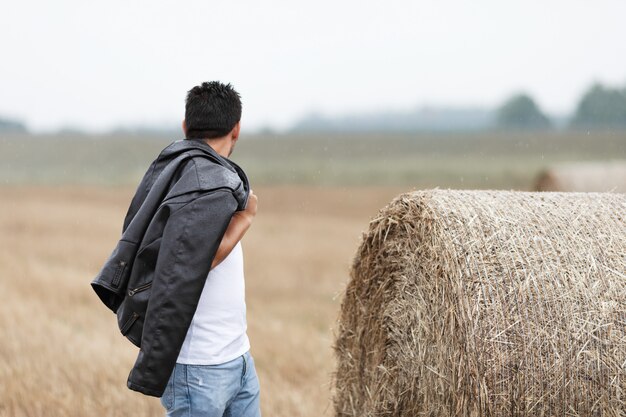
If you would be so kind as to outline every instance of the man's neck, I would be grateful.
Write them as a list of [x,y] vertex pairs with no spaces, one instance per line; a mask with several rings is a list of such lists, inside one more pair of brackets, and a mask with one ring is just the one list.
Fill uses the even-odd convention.
[[228,138],[220,138],[216,139],[203,139],[204,142],[220,155],[227,158],[229,155],[229,143]]

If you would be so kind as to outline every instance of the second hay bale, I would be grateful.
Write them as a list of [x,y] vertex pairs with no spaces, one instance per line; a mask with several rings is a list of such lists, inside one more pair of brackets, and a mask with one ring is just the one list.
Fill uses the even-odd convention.
[[576,416],[624,416],[626,393],[626,195],[615,194],[538,193],[434,190],[400,195],[372,221],[355,258],[349,283],[342,304],[335,350],[338,358],[334,400],[336,416],[499,416],[561,415]]
[[605,162],[591,162],[569,163],[556,165],[541,172],[536,181],[535,186],[536,191],[584,192],[611,192],[626,193],[626,161],[609,161]]

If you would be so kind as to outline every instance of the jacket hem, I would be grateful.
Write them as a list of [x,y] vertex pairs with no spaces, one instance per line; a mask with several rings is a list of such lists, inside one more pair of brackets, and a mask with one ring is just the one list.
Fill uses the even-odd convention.
[[136,391],[149,396],[159,397],[160,398],[163,394],[164,390],[159,390],[142,386],[132,382],[128,381],[127,383],[127,387],[132,390]]

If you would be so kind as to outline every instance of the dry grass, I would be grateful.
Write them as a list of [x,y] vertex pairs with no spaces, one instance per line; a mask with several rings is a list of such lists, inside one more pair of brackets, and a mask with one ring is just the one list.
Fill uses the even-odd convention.
[[[134,189],[76,187],[30,188],[0,187],[0,292],[2,299],[0,312],[0,416],[156,416],[164,414],[158,400],[129,391],[124,384],[135,359],[136,349],[118,333],[114,316],[98,301],[89,284],[119,237],[122,220]],[[340,293],[346,281],[350,260],[369,216],[400,191],[396,189],[325,189],[293,188],[256,188],[260,200],[259,215],[244,242],[246,269],[249,333],[262,387],[262,410],[266,416],[315,416],[331,414],[329,381],[334,365],[330,346]]]
[[400,195],[373,220],[356,255],[342,310],[336,349],[338,357],[336,408],[337,416],[457,416],[461,417],[548,416],[625,416],[626,403],[626,194],[540,193],[435,190]]

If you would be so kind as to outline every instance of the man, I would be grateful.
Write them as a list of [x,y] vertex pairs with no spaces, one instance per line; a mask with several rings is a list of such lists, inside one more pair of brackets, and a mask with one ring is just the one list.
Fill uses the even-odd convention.
[[151,165],[141,182],[131,203],[124,222],[122,238],[92,285],[101,300],[117,314],[120,332],[141,349],[128,379],[128,388],[145,394],[159,397],[169,416],[259,416],[259,385],[247,335],[243,258],[240,241],[250,226],[257,210],[257,198],[250,189],[244,171],[229,159],[240,134],[241,103],[239,95],[230,84],[208,81],[188,91],[183,128],[186,138],[167,146]]

